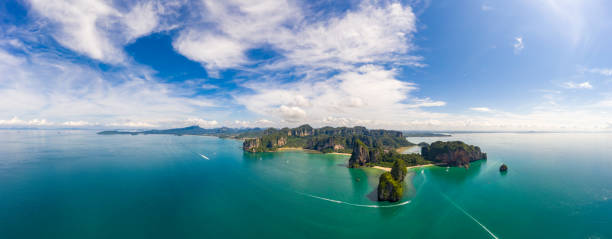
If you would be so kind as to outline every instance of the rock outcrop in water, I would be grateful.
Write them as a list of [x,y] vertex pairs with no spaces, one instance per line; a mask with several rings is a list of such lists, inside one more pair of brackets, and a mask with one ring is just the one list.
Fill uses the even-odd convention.
[[452,141],[446,142],[438,141],[426,146],[422,147],[421,151],[421,155],[427,160],[440,164],[457,167],[469,167],[469,163],[477,160],[486,159],[487,157],[486,153],[482,153],[478,146],[469,145],[459,141]]
[[380,176],[379,181],[377,196],[378,196],[378,201],[382,201],[397,202],[402,198],[403,194],[403,181],[407,173],[407,169],[406,166],[402,160],[396,160],[391,171],[392,172],[385,172]]

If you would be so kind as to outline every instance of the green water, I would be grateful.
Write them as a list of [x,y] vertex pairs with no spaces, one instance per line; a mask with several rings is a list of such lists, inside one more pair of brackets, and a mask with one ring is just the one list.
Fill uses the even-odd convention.
[[[386,237],[425,238],[612,238],[612,134],[461,134],[444,140],[461,140],[481,146],[488,154],[489,160],[471,164],[470,169],[433,167],[422,170],[413,170],[402,205],[375,202],[370,199],[381,171],[373,169],[349,169],[344,166],[347,156],[293,152],[248,154],[242,153],[240,141],[210,137],[149,135],[145,136],[100,136],[91,131],[20,131],[0,130],[0,238],[382,238]],[[501,175],[498,169],[502,162],[509,165],[509,172]],[[431,141],[436,138],[408,138],[412,142]]]

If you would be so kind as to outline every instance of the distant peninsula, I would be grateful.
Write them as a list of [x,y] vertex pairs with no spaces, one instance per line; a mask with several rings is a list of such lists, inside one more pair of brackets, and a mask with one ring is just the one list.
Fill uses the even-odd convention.
[[224,127],[207,129],[196,126],[189,126],[189,127],[160,130],[132,131],[121,131],[117,130],[103,131],[96,133],[102,135],[137,135],[141,134],[145,135],[152,134],[160,134],[179,135],[177,136],[186,135],[198,135],[213,136],[222,137],[237,138],[256,137],[260,135],[264,130],[260,128],[232,128]]
[[453,135],[446,133],[431,132],[425,131],[404,131],[403,133],[405,137],[450,137]]

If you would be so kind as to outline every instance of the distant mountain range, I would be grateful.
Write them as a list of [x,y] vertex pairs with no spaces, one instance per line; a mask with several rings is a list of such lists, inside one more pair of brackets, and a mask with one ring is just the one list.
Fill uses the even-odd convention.
[[159,130],[135,131],[121,131],[115,130],[98,132],[97,134],[102,135],[137,135],[142,134],[146,135],[151,134],[158,134],[183,135],[206,135],[222,137],[247,137],[251,135],[254,137],[261,134],[264,130],[260,128],[232,128],[224,127],[207,129],[196,126],[188,126],[190,127]]

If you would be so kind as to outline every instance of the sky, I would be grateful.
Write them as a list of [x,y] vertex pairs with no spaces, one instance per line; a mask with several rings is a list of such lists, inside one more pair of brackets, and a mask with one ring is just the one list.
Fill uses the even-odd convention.
[[362,0],[313,1],[273,0],[250,1],[246,0],[108,1],[100,0],[9,0],[0,2],[0,128],[105,128],[128,129],[165,128],[198,125],[202,127],[292,127],[307,123],[313,126],[357,126],[403,130],[548,131],[610,131],[612,127],[612,2],[592,0],[443,1],[433,0],[378,1]]

